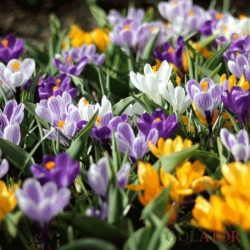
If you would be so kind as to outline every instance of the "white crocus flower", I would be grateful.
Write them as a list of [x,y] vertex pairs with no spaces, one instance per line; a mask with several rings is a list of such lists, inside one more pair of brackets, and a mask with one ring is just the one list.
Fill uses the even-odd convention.
[[161,101],[161,97],[160,88],[166,87],[170,79],[172,68],[168,63],[167,61],[163,61],[158,71],[156,73],[148,63],[144,67],[144,75],[143,75],[139,73],[130,72],[130,79],[133,85],[139,90],[147,95],[156,103],[160,105],[162,104]]
[[123,114],[125,114],[129,116],[129,117],[140,116],[145,112],[144,108],[137,102],[133,104],[131,104],[128,106],[127,107],[124,111]]
[[31,77],[35,70],[35,61],[32,59],[28,58],[23,61],[23,62],[19,60],[15,59],[10,60],[6,67],[4,64],[0,63],[0,80],[3,84],[3,85],[7,86],[9,90],[11,90],[15,91],[16,88],[24,85]]
[[188,94],[187,96],[184,88],[179,86],[175,87],[171,81],[169,81],[167,85],[167,87],[163,87],[160,91],[162,95],[170,104],[173,108],[179,115],[181,114],[188,108],[192,101],[191,100]]
[[105,95],[102,97],[101,104],[101,105],[98,103],[94,105],[90,104],[89,105],[89,101],[83,97],[84,98],[81,98],[78,104],[79,114],[80,114],[80,118],[85,121],[88,121],[93,117],[97,110],[99,110],[97,119],[96,123],[98,123],[95,125],[100,125],[101,119],[101,118],[110,113],[112,113],[112,107],[111,103],[107,98]]

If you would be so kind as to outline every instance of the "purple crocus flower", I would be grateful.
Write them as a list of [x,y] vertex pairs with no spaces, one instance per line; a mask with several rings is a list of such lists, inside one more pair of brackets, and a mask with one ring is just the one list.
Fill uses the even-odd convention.
[[59,213],[66,207],[69,202],[70,198],[70,190],[64,187],[58,189],[57,185],[53,182],[48,182],[43,186],[35,179],[31,178],[26,180],[25,181],[22,189],[18,189],[16,192],[16,197],[20,208],[26,216],[35,221],[39,222],[40,226],[42,227],[49,223],[53,217],[54,217]]
[[7,160],[6,159],[2,159],[2,152],[0,149],[0,179],[5,176],[8,172],[9,168],[9,164]]
[[161,61],[165,61],[164,60],[168,61],[168,63],[174,64],[178,69],[182,71],[183,69],[183,61],[184,45],[184,41],[182,37],[179,37],[177,41],[176,47],[175,50],[169,42],[164,43],[162,46],[157,48],[154,52],[154,56]]
[[71,186],[80,171],[80,166],[79,162],[71,159],[69,155],[65,153],[62,153],[56,156],[45,156],[41,165],[36,164],[31,166],[31,171],[34,177],[40,181],[43,184],[47,182],[52,181],[60,188],[61,187],[67,187]]
[[86,65],[92,63],[98,66],[101,66],[104,62],[105,58],[105,54],[100,54],[100,55],[96,53],[96,49],[94,45],[85,45],[80,48],[74,48],[68,51],[64,51],[63,50],[62,55],[57,55],[54,59],[54,63],[56,67],[59,71],[63,73],[75,75],[77,76],[81,74],[84,69]]
[[[102,197],[106,197],[110,178],[107,159],[104,157],[99,160],[97,164],[92,164],[89,169],[87,175],[88,182],[89,184],[96,194]],[[127,163],[120,168],[116,175],[117,181],[120,188],[125,188],[126,184],[127,185],[129,174],[130,169],[130,165]]]
[[116,132],[118,124],[122,122],[127,122],[128,118],[129,117],[125,114],[124,114],[120,116],[112,116],[114,115],[110,113],[105,115],[101,118],[100,124],[99,122],[98,126],[95,125],[92,129],[91,135],[96,139],[100,141],[103,145],[107,145],[110,140],[112,136],[112,132]]
[[245,55],[245,56],[249,55],[250,51],[250,35],[249,35],[245,37],[237,40],[233,40],[230,46],[224,54],[224,58],[228,61],[229,60],[236,61],[237,57],[240,55]]
[[21,138],[20,125],[24,117],[24,105],[22,104],[17,104],[16,100],[11,100],[6,103],[6,104],[3,111],[1,109],[0,112],[0,138],[2,138],[10,141],[16,144],[17,146],[20,142]]
[[228,61],[228,65],[229,71],[235,75],[236,75],[237,78],[240,78],[243,74],[245,78],[249,83],[250,81],[250,53],[248,56],[242,55],[238,55],[235,60],[230,60]]
[[170,22],[172,27],[173,27],[174,32],[179,35],[186,35],[191,32],[198,31],[203,23],[207,20],[207,16],[205,11],[201,8],[198,6],[192,4],[192,1],[188,0],[172,0],[168,2],[160,2],[158,5],[158,9],[163,18],[164,18]]
[[187,84],[187,89],[186,87],[187,92],[197,108],[201,111],[204,116],[205,116],[208,123],[209,125],[212,121],[212,119],[214,111],[220,103],[221,101],[221,95],[222,89],[220,85],[214,83],[212,79],[208,78],[203,78],[199,84],[196,80],[189,80]]
[[81,74],[81,73],[85,67],[88,61],[87,62],[87,57],[85,57],[79,58],[79,50],[78,48],[74,48],[68,51],[63,51],[61,56],[57,54],[54,59],[54,64],[58,70],[60,72],[75,75],[77,76]]
[[124,122],[120,123],[117,128],[117,132],[115,133],[117,144],[119,149],[122,153],[126,153],[128,151],[129,156],[134,160],[142,159],[145,154],[149,151],[148,144],[150,140],[154,145],[157,141],[158,137],[158,133],[157,129],[154,128],[150,130],[147,136],[139,132],[137,136],[135,136],[135,135],[132,128],[128,123]]
[[63,74],[58,77],[50,76],[46,78],[40,78],[38,92],[40,100],[45,99],[47,99],[52,96],[56,96],[58,95],[62,96],[62,95],[64,91],[68,92],[71,96],[73,99],[77,94],[77,89],[72,87],[70,83],[71,83],[71,79],[65,74]]
[[178,127],[178,123],[175,115],[174,114],[167,116],[162,110],[158,108],[152,114],[146,113],[142,114],[141,118],[138,120],[137,125],[141,133],[145,135],[147,137],[151,130],[152,129],[157,129],[159,138],[163,138],[164,139],[170,138],[176,131]]
[[[107,198],[108,192],[108,188],[110,179],[110,175],[109,171],[108,162],[107,158],[104,157],[99,160],[97,164],[92,164],[89,169],[87,173],[87,179],[90,186],[98,197],[98,202],[99,208],[91,208],[86,211],[87,216],[91,216],[98,217],[102,219],[106,219],[108,215],[108,201],[107,203],[108,197]],[[129,174],[130,170],[130,166],[127,162],[126,164],[122,165],[118,172],[116,174],[116,178],[118,186],[123,190],[126,186],[128,182]]]
[[110,11],[107,18],[108,18],[109,23],[113,26],[117,25],[120,22],[125,19],[129,19],[133,20],[138,23],[141,23],[144,18],[145,14],[144,10],[142,9],[136,9],[132,7],[131,6],[128,10],[127,16],[125,18],[121,16],[120,12],[116,10],[110,10]]
[[[53,96],[47,100],[41,100],[37,105],[35,110],[36,114],[42,118],[50,123],[53,127],[57,129],[65,135],[68,139],[72,139],[77,131],[77,124],[81,121],[80,117],[79,112],[76,106],[72,102],[72,98],[68,92],[63,92],[62,96]],[[52,140],[57,140],[57,132],[53,130],[49,132],[48,138]],[[65,143],[62,139],[60,143]]]
[[89,207],[86,211],[86,215],[92,217],[94,217],[104,220],[108,217],[108,206],[107,202],[100,199],[99,198],[98,206],[99,204],[99,208],[94,207],[90,208]]
[[137,22],[130,19],[125,19],[115,26],[113,30],[110,34],[110,39],[112,43],[118,46],[119,46],[126,51],[126,53],[129,48],[135,53],[140,52],[142,52],[144,48],[151,36],[150,28],[148,24],[141,24]]
[[227,109],[235,115],[239,121],[243,123],[250,124],[250,108],[249,110],[250,104],[250,90],[244,91],[241,87],[235,86],[233,87],[232,87],[231,91],[226,90],[222,92],[222,94],[221,98],[223,102]]
[[7,63],[12,59],[17,59],[24,54],[24,43],[22,39],[18,39],[16,38],[12,35],[8,35],[0,40],[0,61]]
[[223,144],[227,149],[227,150],[231,152],[234,157],[236,161],[243,161],[245,162],[249,160],[250,158],[250,147],[248,134],[246,130],[240,130],[236,136],[230,133],[229,132],[226,128],[222,128],[220,132],[220,134],[221,140]]

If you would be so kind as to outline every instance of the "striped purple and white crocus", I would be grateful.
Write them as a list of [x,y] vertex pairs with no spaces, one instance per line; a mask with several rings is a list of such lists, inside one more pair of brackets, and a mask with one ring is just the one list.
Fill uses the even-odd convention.
[[199,83],[195,80],[190,80],[188,81],[186,89],[195,106],[198,108],[205,117],[209,125],[210,124],[211,124],[214,111],[220,103],[221,101],[221,97],[222,87],[219,85],[213,82],[213,80],[209,78],[203,78]]
[[21,104],[16,104],[18,103],[14,100],[9,100],[6,104],[2,112],[1,108],[0,111],[0,138],[2,138],[11,142],[17,145],[20,143],[21,137],[20,125],[24,117],[24,106],[21,102]]
[[249,139],[247,131],[243,129],[238,132],[237,135],[231,134],[226,128],[222,128],[220,132],[220,137],[223,144],[227,149],[230,153],[231,152],[234,157],[235,160],[238,161],[242,161],[246,162],[246,161],[250,160],[250,148]]
[[[56,130],[61,132],[68,140],[72,139],[77,131],[77,123],[80,122],[80,117],[79,112],[77,107],[73,104],[71,95],[67,92],[63,92],[62,96],[53,96],[47,100],[41,100],[37,105],[35,111],[37,115],[45,120],[50,123],[52,126],[51,131],[45,130],[45,132],[50,140],[57,140],[58,136]],[[66,144],[65,138],[59,137],[61,143]]]

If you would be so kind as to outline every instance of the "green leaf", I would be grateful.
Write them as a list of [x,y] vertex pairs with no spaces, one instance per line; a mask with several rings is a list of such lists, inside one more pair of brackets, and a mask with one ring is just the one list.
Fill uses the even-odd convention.
[[147,227],[145,227],[141,228],[131,235],[125,244],[123,250],[136,250],[140,249],[147,250],[148,245],[152,235],[153,235],[154,229],[153,227],[149,226]]
[[109,203],[108,210],[108,221],[111,225],[112,224],[116,222],[121,218],[123,210],[123,201],[122,190],[116,185],[112,183],[111,183],[109,187],[108,198],[108,205]]
[[82,239],[76,240],[70,243],[59,248],[59,250],[98,250],[118,250],[117,247],[106,241],[94,238],[86,238]]
[[186,54],[187,56],[189,69],[189,73],[190,79],[195,79],[195,73],[193,60],[191,58],[190,53],[187,47],[185,47]]
[[174,153],[161,158],[153,165],[156,169],[159,169],[161,167],[167,172],[173,172],[178,165],[179,165],[185,160],[189,158],[194,155],[195,155],[199,146],[199,144],[196,144],[189,148],[183,150],[179,152]]
[[80,157],[84,151],[85,146],[92,128],[94,126],[96,119],[98,115],[98,110],[95,114],[87,124],[77,135],[72,142],[70,146],[67,150],[66,152],[74,159],[78,159],[78,161]]
[[24,170],[25,167],[34,164],[34,161],[32,156],[26,164],[26,159],[31,156],[29,156],[28,152],[27,152],[22,148],[9,141],[0,138],[0,147],[3,153],[7,159],[9,161],[17,168],[23,170]]
[[115,244],[123,244],[127,237],[124,231],[122,231],[114,226],[108,224],[101,220],[94,217],[89,217],[82,214],[71,213],[69,212],[65,213],[60,216],[62,220],[66,221],[69,225],[71,225],[77,229],[78,230],[90,237],[94,237],[112,242]]
[[191,158],[195,160],[199,160],[201,161],[208,167],[212,170],[215,170],[216,167],[220,165],[220,161],[216,153],[205,151],[203,151],[197,150],[195,154],[195,155]]
[[143,60],[148,61],[152,58],[152,53],[155,46],[155,44],[159,36],[160,32],[160,30],[158,30],[151,38],[146,45],[143,52],[142,57]]
[[95,20],[99,26],[104,27],[106,25],[107,21],[107,16],[104,10],[98,6],[94,4],[91,4],[89,8],[92,15]]
[[211,36],[204,38],[203,39],[199,41],[199,45],[204,48],[211,44],[215,39],[217,36],[218,35],[211,35]]
[[167,250],[172,248],[175,242],[175,237],[173,233],[167,228],[161,228],[160,232],[159,234],[156,230],[158,229],[153,226],[149,226],[141,228],[131,235],[125,244],[123,250],[136,250],[140,249],[147,250],[152,250],[150,247],[151,240],[155,232],[157,237],[156,241],[157,245],[153,250]]
[[149,218],[152,214],[154,214],[160,218],[162,218],[166,212],[167,204],[168,204],[170,200],[169,193],[169,188],[165,188],[157,197],[148,204],[147,205],[143,210],[142,213],[143,218],[145,219]]
[[219,50],[211,57],[204,63],[204,67],[207,68],[212,69],[212,70],[217,67],[219,63],[223,60],[223,55],[226,50],[227,50],[230,45],[230,43],[227,44],[221,47],[221,49]]
[[19,212],[11,213],[7,214],[5,218],[4,219],[4,223],[8,232],[12,237],[16,237],[18,230],[18,226],[19,220],[20,220],[22,216],[22,212],[21,211],[17,211]]
[[[113,106],[113,113],[116,115],[121,115],[130,104],[134,103],[135,100],[134,100],[133,96],[128,96],[130,97],[127,97],[121,100]],[[138,94],[137,96],[139,96]]]
[[57,34],[58,32],[59,30],[60,32],[61,26],[59,19],[53,14],[51,16],[50,14],[49,20],[50,30],[52,34]]

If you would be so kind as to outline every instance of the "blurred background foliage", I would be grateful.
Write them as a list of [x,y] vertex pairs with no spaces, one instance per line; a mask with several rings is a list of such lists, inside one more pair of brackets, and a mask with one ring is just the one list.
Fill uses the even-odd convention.
[[[136,0],[132,1],[120,0],[1,0],[0,17],[0,35],[4,35],[11,33],[37,43],[38,44],[47,40],[50,34],[49,29],[49,15],[53,13],[58,16],[62,24],[63,28],[68,28],[71,24],[76,23],[85,28],[86,29],[90,29],[96,26],[96,25],[92,18],[87,5],[95,3],[102,7],[107,12],[112,8],[121,9],[126,8],[130,5],[133,5],[137,7],[147,8],[151,6],[156,6],[159,0]],[[250,0],[230,0],[230,11],[236,14],[241,14],[250,15]],[[194,3],[198,4],[206,8],[210,5],[211,1],[198,0],[194,0]],[[217,3],[218,8],[222,4],[223,0],[218,0]]]

